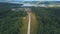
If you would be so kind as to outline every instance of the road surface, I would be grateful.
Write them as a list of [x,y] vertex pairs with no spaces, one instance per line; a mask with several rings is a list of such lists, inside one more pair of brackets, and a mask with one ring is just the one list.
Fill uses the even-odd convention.
[[25,8],[25,10],[28,14],[28,27],[27,34],[30,34],[30,27],[31,23],[30,25],[31,21],[31,16],[29,12],[32,11],[28,8]]

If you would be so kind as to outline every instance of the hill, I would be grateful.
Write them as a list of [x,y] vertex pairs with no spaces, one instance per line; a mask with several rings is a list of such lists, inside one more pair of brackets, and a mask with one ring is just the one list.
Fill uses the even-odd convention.
[[9,8],[16,7],[20,7],[24,4],[18,4],[12,3],[0,2],[0,9]]

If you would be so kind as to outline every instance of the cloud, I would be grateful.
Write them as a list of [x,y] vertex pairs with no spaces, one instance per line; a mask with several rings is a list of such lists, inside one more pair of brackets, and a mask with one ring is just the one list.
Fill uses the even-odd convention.
[[10,2],[15,1],[60,1],[60,0],[0,0],[0,2],[5,2],[12,1]]
[[22,0],[25,1],[60,1],[60,0]]
[[36,0],[39,1],[60,1],[60,0]]

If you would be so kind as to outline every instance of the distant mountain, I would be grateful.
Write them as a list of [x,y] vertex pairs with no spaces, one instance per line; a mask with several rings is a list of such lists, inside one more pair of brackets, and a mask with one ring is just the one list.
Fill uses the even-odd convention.
[[60,1],[28,1],[22,2],[23,1],[19,2],[23,4],[15,3],[10,3],[4,2],[0,2],[0,9],[9,8],[17,7],[15,8],[20,7],[25,3],[36,4],[36,5],[43,4],[60,4]]
[[9,8],[18,7],[20,7],[24,4],[18,4],[12,3],[0,2],[0,9]]
[[39,4],[60,4],[60,1],[42,1],[44,2],[40,2]]
[[26,1],[23,3],[28,3],[39,4],[60,4],[60,1]]

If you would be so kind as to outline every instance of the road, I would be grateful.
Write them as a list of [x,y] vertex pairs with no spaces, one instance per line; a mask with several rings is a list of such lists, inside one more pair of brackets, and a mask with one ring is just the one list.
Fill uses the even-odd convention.
[[29,12],[31,11],[29,8],[25,8],[26,13],[27,11],[28,17],[28,27],[27,34],[30,34],[30,27],[31,23],[30,25],[31,21],[31,16]]
[[27,34],[30,34],[30,29],[31,17],[29,13],[28,15],[28,20],[29,18],[28,23],[28,29]]

